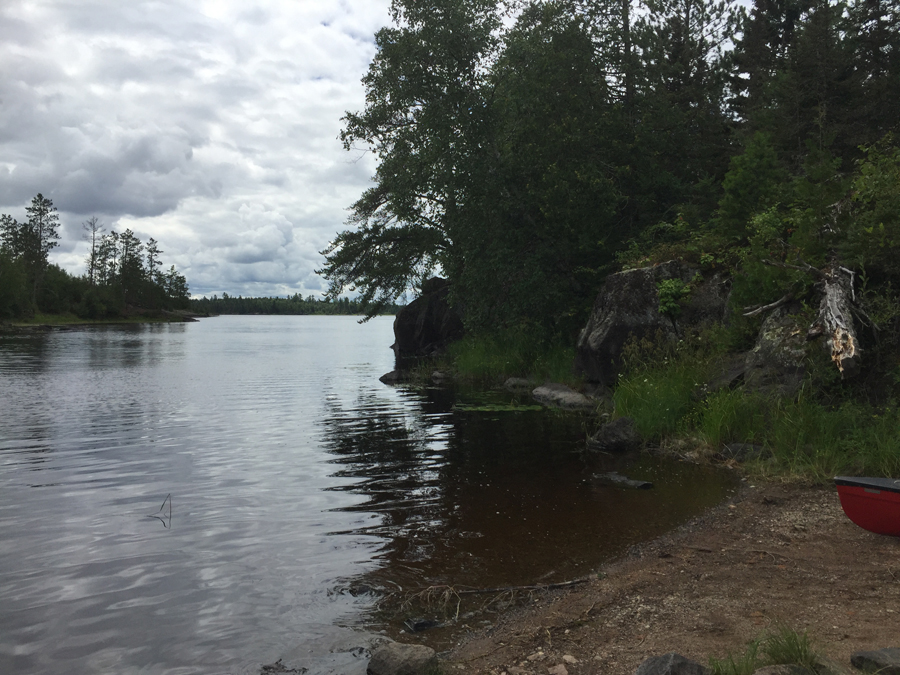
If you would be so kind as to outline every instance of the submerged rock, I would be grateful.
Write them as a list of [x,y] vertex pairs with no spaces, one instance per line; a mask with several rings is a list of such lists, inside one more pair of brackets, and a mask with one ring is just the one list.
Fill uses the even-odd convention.
[[622,417],[602,426],[593,436],[587,439],[587,448],[590,450],[608,452],[625,452],[639,448],[641,444],[641,438],[635,427],[633,419],[629,417]]
[[593,476],[598,481],[622,487],[633,489],[653,489],[653,483],[648,481],[636,480],[630,479],[622,475],[615,472],[610,472],[603,474],[597,474]]
[[423,675],[436,667],[437,662],[435,650],[422,645],[415,645],[392,642],[388,642],[379,646],[373,653],[367,668],[367,675]]
[[594,408],[596,404],[591,399],[584,395],[565,385],[552,383],[540,386],[534,389],[532,393],[533,398],[544,405],[566,409],[575,410],[581,409],[586,410]]

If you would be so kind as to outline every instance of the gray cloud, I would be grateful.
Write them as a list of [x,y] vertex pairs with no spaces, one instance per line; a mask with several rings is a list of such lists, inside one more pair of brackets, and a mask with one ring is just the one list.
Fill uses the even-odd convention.
[[307,0],[296,2],[178,2],[41,1],[7,0],[0,9],[0,211],[22,218],[25,205],[38,191],[53,199],[61,214],[63,239],[53,259],[73,273],[81,273],[87,245],[80,241],[80,223],[95,214],[111,229],[131,228],[141,237],[158,239],[166,266],[173,263],[186,275],[194,293],[219,292],[253,295],[317,292],[323,285],[313,272],[323,262],[319,252],[342,226],[347,208],[367,186],[374,169],[370,156],[359,158],[344,152],[337,139],[343,113],[363,106],[363,91],[359,82],[374,52],[373,33],[388,21],[387,0]]

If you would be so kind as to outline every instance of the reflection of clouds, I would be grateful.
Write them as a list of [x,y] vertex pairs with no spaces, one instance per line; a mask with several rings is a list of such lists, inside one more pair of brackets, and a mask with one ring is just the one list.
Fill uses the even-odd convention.
[[[318,253],[342,226],[347,208],[368,185],[375,166],[369,155],[354,163],[337,139],[344,111],[362,109],[364,91],[359,81],[375,51],[373,34],[388,21],[388,0],[352,0],[345,2],[260,3],[251,9],[236,0],[198,4],[185,1],[109,3],[11,0],[0,5],[0,157],[0,211],[24,218],[24,206],[39,191],[50,197],[61,211],[63,240],[53,259],[80,275],[86,251],[79,224],[90,215],[99,215],[108,228],[131,229],[144,240],[151,236],[159,240],[165,259],[185,272],[193,292],[263,295],[313,289],[311,273],[322,264]],[[240,211],[250,204],[282,217],[284,241],[274,248],[281,267],[244,275],[237,270],[274,252],[271,247],[224,243],[245,230]],[[215,250],[215,265],[194,260],[210,249]]]

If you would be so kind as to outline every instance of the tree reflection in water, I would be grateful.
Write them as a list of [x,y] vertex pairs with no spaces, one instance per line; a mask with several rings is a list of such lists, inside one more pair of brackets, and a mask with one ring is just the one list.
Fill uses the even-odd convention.
[[[401,587],[406,591],[444,584],[477,588],[545,583],[575,578],[637,542],[660,534],[725,498],[732,478],[707,468],[642,456],[585,458],[582,452],[585,418],[553,411],[491,412],[453,409],[458,396],[450,390],[403,391],[403,406],[375,395],[357,400],[351,408],[330,400],[324,421],[326,445],[340,468],[335,475],[353,479],[342,489],[365,497],[365,501],[348,510],[372,514],[372,524],[355,531],[384,539],[378,568],[354,583],[376,587]],[[656,489],[645,491],[623,490],[591,479],[593,474],[613,470],[654,482]]]

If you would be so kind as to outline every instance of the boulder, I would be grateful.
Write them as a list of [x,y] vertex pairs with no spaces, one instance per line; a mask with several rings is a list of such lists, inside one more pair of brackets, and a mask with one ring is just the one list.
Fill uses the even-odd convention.
[[638,668],[635,675],[708,675],[710,671],[705,667],[698,663],[690,660],[674,652],[662,656],[652,657],[645,660]]
[[639,448],[641,444],[641,439],[634,425],[633,419],[628,417],[622,417],[604,425],[587,440],[587,449],[606,452],[625,452]]
[[405,373],[399,370],[393,370],[381,376],[379,379],[382,383],[387,384],[395,384],[403,382],[407,379]]
[[614,385],[620,371],[620,359],[623,347],[630,338],[655,337],[658,333],[673,340],[679,335],[678,327],[672,318],[659,312],[658,282],[675,278],[689,284],[697,270],[679,261],[670,261],[656,266],[629,270],[610,275],[606,280],[597,297],[585,328],[580,333],[576,348],[575,368],[590,381],[609,386]]
[[858,651],[851,655],[851,664],[857,669],[882,675],[900,675],[900,648],[884,648],[884,649],[868,651]]
[[452,342],[463,336],[463,324],[460,315],[450,307],[447,301],[450,285],[448,281],[436,277],[424,282],[420,296],[399,311],[395,318],[394,329],[395,342],[392,346],[399,364],[404,359],[430,356],[442,351]]
[[695,285],[683,303],[682,310],[676,321],[681,326],[699,327],[706,325],[726,322],[728,315],[728,306],[731,290],[731,280],[720,273],[717,273]]
[[743,378],[745,386],[751,390],[787,396],[793,396],[798,392],[806,372],[805,364],[806,352],[806,327],[802,325],[798,315],[789,308],[781,307],[772,312],[762,324],[755,346],[746,356]]
[[580,409],[585,410],[594,408],[596,404],[586,396],[565,385],[561,384],[552,383],[537,387],[532,392],[533,398],[544,405],[566,409],[575,410]]
[[428,647],[421,645],[404,644],[395,642],[388,642],[376,648],[372,655],[367,668],[367,675],[423,675],[429,671],[435,669],[437,661],[435,651]]

